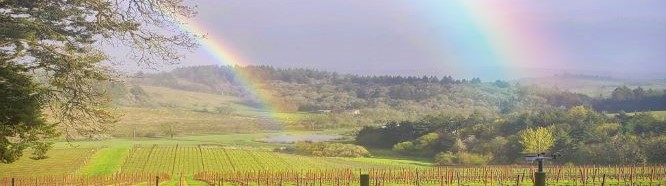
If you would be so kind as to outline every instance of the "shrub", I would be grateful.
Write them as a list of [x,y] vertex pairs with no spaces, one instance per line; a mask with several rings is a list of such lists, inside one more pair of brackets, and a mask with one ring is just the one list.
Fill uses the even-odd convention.
[[392,150],[399,153],[404,154],[408,154],[412,151],[414,150],[414,146],[412,142],[410,141],[406,141],[404,142],[398,143],[393,146]]
[[464,152],[454,153],[456,154],[449,152],[440,152],[442,153],[438,153],[435,157],[435,162],[439,165],[486,165],[491,160],[492,156],[488,155],[481,155],[472,153]]
[[440,152],[442,153],[438,153],[435,157],[435,162],[439,165],[443,165],[441,166],[448,165],[456,165],[456,157],[453,153],[449,152]]

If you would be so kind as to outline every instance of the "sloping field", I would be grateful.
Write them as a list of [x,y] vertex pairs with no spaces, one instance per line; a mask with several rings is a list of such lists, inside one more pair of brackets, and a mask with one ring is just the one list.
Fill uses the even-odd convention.
[[89,160],[97,151],[94,149],[83,148],[81,149],[54,149],[49,151],[48,154],[49,158],[40,160],[34,160],[29,158],[30,152],[25,152],[24,156],[14,163],[8,164],[4,164],[0,163],[0,177],[8,177],[39,176],[71,175],[77,173]]

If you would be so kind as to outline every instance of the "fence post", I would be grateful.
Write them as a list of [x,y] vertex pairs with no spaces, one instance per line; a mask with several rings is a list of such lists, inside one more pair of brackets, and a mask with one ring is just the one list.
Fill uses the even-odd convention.
[[15,186],[15,179],[13,176],[11,179],[11,186]]
[[518,175],[517,174],[516,185],[519,186],[520,184],[520,177],[522,176]]
[[159,186],[160,179],[159,176],[156,176],[156,184],[154,185]]
[[362,174],[364,173],[360,174],[360,186],[368,186],[370,185],[369,178],[369,174],[365,173],[367,174]]

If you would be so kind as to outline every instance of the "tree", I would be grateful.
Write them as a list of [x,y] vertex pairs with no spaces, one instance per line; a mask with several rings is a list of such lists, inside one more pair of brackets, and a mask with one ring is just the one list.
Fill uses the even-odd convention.
[[460,153],[466,151],[467,147],[463,141],[459,138],[457,138],[454,143],[452,147],[451,151],[455,153]]
[[520,135],[521,138],[520,143],[522,144],[524,153],[542,153],[546,152],[553,146],[554,142],[553,135],[550,129],[541,127],[540,128],[534,129],[529,128],[522,131]]
[[161,124],[161,129],[163,134],[169,136],[170,138],[174,138],[175,137],[173,136],[178,134],[178,131],[177,126],[181,123],[175,122],[169,122]]
[[[21,118],[3,122],[0,147],[3,151],[2,162],[9,163],[21,156],[22,150],[43,139],[54,135],[35,135],[30,132],[37,129],[15,130],[16,126],[29,125],[46,130],[43,126],[51,126],[55,124],[69,138],[75,135],[90,136],[106,131],[115,118],[108,108],[110,101],[104,90],[95,85],[105,81],[113,81],[115,76],[111,66],[102,64],[110,58],[101,50],[102,46],[125,46],[131,48],[130,56],[140,65],[151,67],[161,64],[169,64],[177,62],[181,57],[178,49],[196,47],[195,34],[178,31],[177,26],[183,23],[174,18],[186,18],[195,15],[192,7],[183,5],[181,0],[100,0],[66,1],[7,0],[0,3],[0,68],[8,74],[24,74],[25,78],[17,79],[7,78],[6,83],[21,85],[42,91],[38,99],[31,101],[29,106],[7,104],[9,110],[20,110],[30,107],[34,108]],[[38,120],[42,117],[41,109],[47,109],[53,124],[39,124]],[[18,95],[25,98],[32,91],[23,91]],[[28,80],[33,83],[22,82]],[[26,78],[31,76],[39,78]]]
[[18,159],[26,148],[33,146],[38,147],[47,143],[38,141],[43,138],[48,138],[56,135],[52,125],[46,123],[42,116],[42,110],[41,100],[44,92],[35,84],[30,76],[26,74],[28,70],[21,65],[0,61],[0,158],[0,162],[5,163],[10,163]]
[[618,87],[615,89],[614,89],[612,93],[611,98],[616,101],[624,101],[628,100],[633,99],[633,91],[629,88],[626,86],[621,86],[623,87]]

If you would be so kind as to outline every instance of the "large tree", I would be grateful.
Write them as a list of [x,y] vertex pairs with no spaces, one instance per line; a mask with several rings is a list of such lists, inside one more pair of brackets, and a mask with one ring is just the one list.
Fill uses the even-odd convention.
[[[0,90],[2,94],[12,94],[18,99],[28,100],[25,105],[2,102],[1,112],[11,118],[0,118],[2,126],[0,148],[3,154],[0,161],[7,163],[16,160],[24,149],[31,146],[41,146],[37,142],[52,135],[29,135],[54,125],[68,137],[75,135],[88,136],[103,132],[116,120],[108,109],[109,100],[103,89],[96,85],[104,81],[113,81],[115,76],[114,70],[109,56],[102,49],[121,46],[129,51],[129,59],[145,67],[178,62],[181,58],[180,52],[183,48],[188,49],[196,46],[194,34],[177,29],[180,23],[179,18],[186,18],[194,15],[193,7],[185,5],[181,0],[0,0],[0,66],[4,75],[0,82],[8,84]],[[42,117],[41,109],[48,114],[45,121],[39,121]],[[16,110],[21,112],[7,112]]]
[[523,147],[523,153],[545,153],[553,146],[554,142],[553,136],[551,131],[549,128],[539,127],[540,128],[533,129],[529,128],[521,131],[520,136],[520,142]]

